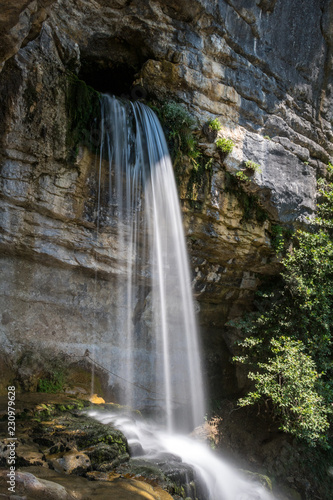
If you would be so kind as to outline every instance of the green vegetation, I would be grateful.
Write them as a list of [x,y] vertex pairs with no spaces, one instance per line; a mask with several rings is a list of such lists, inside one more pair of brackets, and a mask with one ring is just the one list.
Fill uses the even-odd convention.
[[258,172],[258,173],[262,172],[260,165],[252,161],[249,160],[245,162],[245,171],[243,170],[238,171],[235,175],[238,181],[245,184],[250,182],[251,181],[250,177],[244,172],[246,171],[250,171],[252,173]]
[[66,109],[68,110],[68,125],[66,141],[69,152],[68,160],[74,162],[77,156],[79,144],[83,143],[94,151],[99,144],[94,144],[91,132],[93,127],[94,121],[97,125],[97,118],[100,113],[100,94],[94,89],[81,80],[74,73],[67,73]]
[[198,191],[204,189],[208,186],[211,179],[213,162],[213,159],[202,155],[199,160],[193,167],[190,174],[187,184],[187,195],[193,208],[201,208],[201,204],[197,201],[198,195]]
[[[306,230],[298,230],[295,236],[293,249],[288,251],[282,261],[284,268],[281,274],[279,286],[272,289],[266,288],[258,294],[258,311],[237,323],[246,338],[239,344],[241,349],[235,360],[249,365],[249,377],[254,383],[254,389],[239,401],[242,406],[257,403],[264,404],[271,409],[272,415],[279,423],[282,430],[295,436],[314,446],[318,444],[327,447],[330,442],[329,425],[332,418],[333,386],[333,228],[333,184],[322,179],[318,184],[320,197],[316,216]],[[280,226],[275,226],[275,248],[280,254],[284,247],[284,235]]]
[[175,161],[183,155],[188,155],[195,160],[201,155],[197,148],[197,143],[193,133],[193,128],[195,123],[192,117],[182,105],[172,101],[168,101],[163,104],[157,113],[166,131],[166,135],[168,140],[171,154],[173,161]]
[[222,127],[220,122],[217,117],[214,119],[209,121],[208,125],[209,127],[212,131],[220,131]]
[[286,248],[289,241],[292,236],[293,232],[292,230],[283,226],[279,225],[271,225],[271,244],[277,255],[282,255],[286,252]]
[[48,378],[42,379],[39,380],[37,391],[39,392],[48,393],[55,393],[59,392],[63,390],[64,382],[64,373],[61,371],[54,371],[53,373],[48,376]]
[[218,138],[215,143],[217,148],[217,149],[226,154],[227,154],[231,153],[234,147],[234,144],[232,140],[230,139],[222,138]]
[[180,104],[173,101],[168,101],[163,104],[160,112],[162,116],[163,121],[167,124],[170,130],[169,134],[173,137],[178,136],[181,140],[187,137],[186,133],[194,124],[194,120],[184,107]]
[[252,161],[249,160],[245,162],[245,165],[246,169],[250,170],[254,172],[261,173],[262,171],[261,166],[258,164]]
[[242,171],[238,171],[235,175],[236,178],[241,182],[246,183],[250,181],[249,177]]
[[264,139],[269,140],[271,140],[270,136],[266,135],[265,134]]
[[259,198],[255,195],[247,192],[246,191],[243,186],[246,182],[250,180],[248,177],[244,183],[239,182],[239,178],[235,175],[230,174],[229,172],[225,172],[225,188],[227,192],[231,193],[236,196],[240,205],[242,209],[243,213],[242,221],[244,222],[255,219],[260,224],[264,223],[268,218],[268,214],[266,210],[261,206]]
[[[311,357],[304,352],[306,348],[303,342],[294,340],[280,335],[279,338],[272,338],[266,348],[268,358],[266,362],[258,362],[257,366],[260,371],[249,373],[249,378],[255,382],[255,390],[239,400],[240,407],[252,404],[267,397],[281,421],[281,430],[304,439],[310,443],[325,441],[324,434],[329,426],[327,415],[329,411],[322,396],[317,392],[317,384],[320,376],[316,369],[315,363]],[[245,340],[242,346],[251,349],[260,341],[254,338]]]
[[[213,160],[203,155],[198,146],[194,131],[195,121],[185,108],[180,104],[173,101],[167,101],[159,108],[152,103],[148,103],[158,116],[165,131],[171,156],[174,164],[177,182],[179,185],[179,178],[187,171],[184,167],[184,159],[186,158],[190,161],[191,167],[188,178],[186,191],[193,208],[200,208],[200,203],[197,199],[199,190],[205,189],[209,182],[211,177]],[[214,120],[215,126],[217,122]]]
[[194,170],[198,170],[199,166],[199,159],[201,158],[202,154],[200,150],[198,148],[196,139],[193,137],[188,137],[186,145],[185,154],[187,155],[191,162],[193,166]]

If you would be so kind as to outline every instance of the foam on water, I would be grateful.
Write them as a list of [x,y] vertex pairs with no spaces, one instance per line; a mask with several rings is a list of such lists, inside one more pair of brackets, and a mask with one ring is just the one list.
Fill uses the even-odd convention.
[[106,424],[111,423],[123,432],[128,439],[129,444],[134,450],[138,448],[144,451],[144,458],[153,461],[167,452],[182,458],[183,462],[192,466],[196,475],[196,480],[204,485],[204,500],[274,500],[272,495],[260,484],[247,479],[239,473],[222,458],[218,456],[205,444],[185,435],[170,433],[152,423],[126,416],[106,412],[90,411],[89,415]]

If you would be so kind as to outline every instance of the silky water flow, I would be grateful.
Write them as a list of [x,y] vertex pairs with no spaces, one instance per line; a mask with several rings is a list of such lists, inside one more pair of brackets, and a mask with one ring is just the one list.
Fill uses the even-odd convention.
[[92,416],[105,423],[112,422],[121,429],[128,438],[132,451],[140,450],[147,459],[153,459],[164,453],[174,454],[193,467],[198,481],[204,485],[200,500],[267,500],[272,498],[261,486],[247,481],[236,473],[227,463],[216,457],[208,447],[184,435],[203,423],[205,411],[204,388],[200,358],[200,353],[186,246],[178,197],[171,161],[163,131],[157,117],[149,107],[139,102],[130,102],[104,95],[101,102],[101,137],[98,190],[98,225],[108,222],[117,241],[117,249],[122,263],[116,287],[119,292],[116,306],[115,329],[110,365],[111,385],[117,386],[120,400],[123,404],[159,415],[159,425],[122,416],[91,411]]

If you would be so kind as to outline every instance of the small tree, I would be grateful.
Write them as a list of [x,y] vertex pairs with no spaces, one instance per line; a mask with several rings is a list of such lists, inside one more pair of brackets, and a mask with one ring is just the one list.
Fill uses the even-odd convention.
[[332,413],[333,391],[333,242],[333,185],[325,181],[319,181],[320,198],[316,217],[310,223],[308,229],[296,232],[293,247],[282,260],[284,267],[281,277],[280,286],[272,291],[259,294],[258,309],[262,310],[237,323],[246,338],[240,343],[241,353],[234,360],[250,365],[249,377],[254,383],[254,390],[238,402],[243,406],[263,401],[270,401],[275,416],[280,419],[280,428],[285,431],[305,440],[312,445],[319,443],[326,446],[328,441],[329,417]]

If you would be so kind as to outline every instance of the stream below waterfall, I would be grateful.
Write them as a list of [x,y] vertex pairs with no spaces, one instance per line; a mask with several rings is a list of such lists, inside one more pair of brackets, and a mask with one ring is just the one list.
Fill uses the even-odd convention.
[[[111,424],[122,431],[127,438],[133,459],[138,458],[161,468],[168,475],[172,477],[179,476],[185,485],[186,498],[202,500],[274,500],[273,496],[262,485],[247,478],[230,465],[224,459],[220,457],[204,443],[189,436],[166,431],[154,423],[130,416],[116,414],[109,412],[90,411],[88,415],[105,424]],[[190,476],[193,470],[193,478]]]

